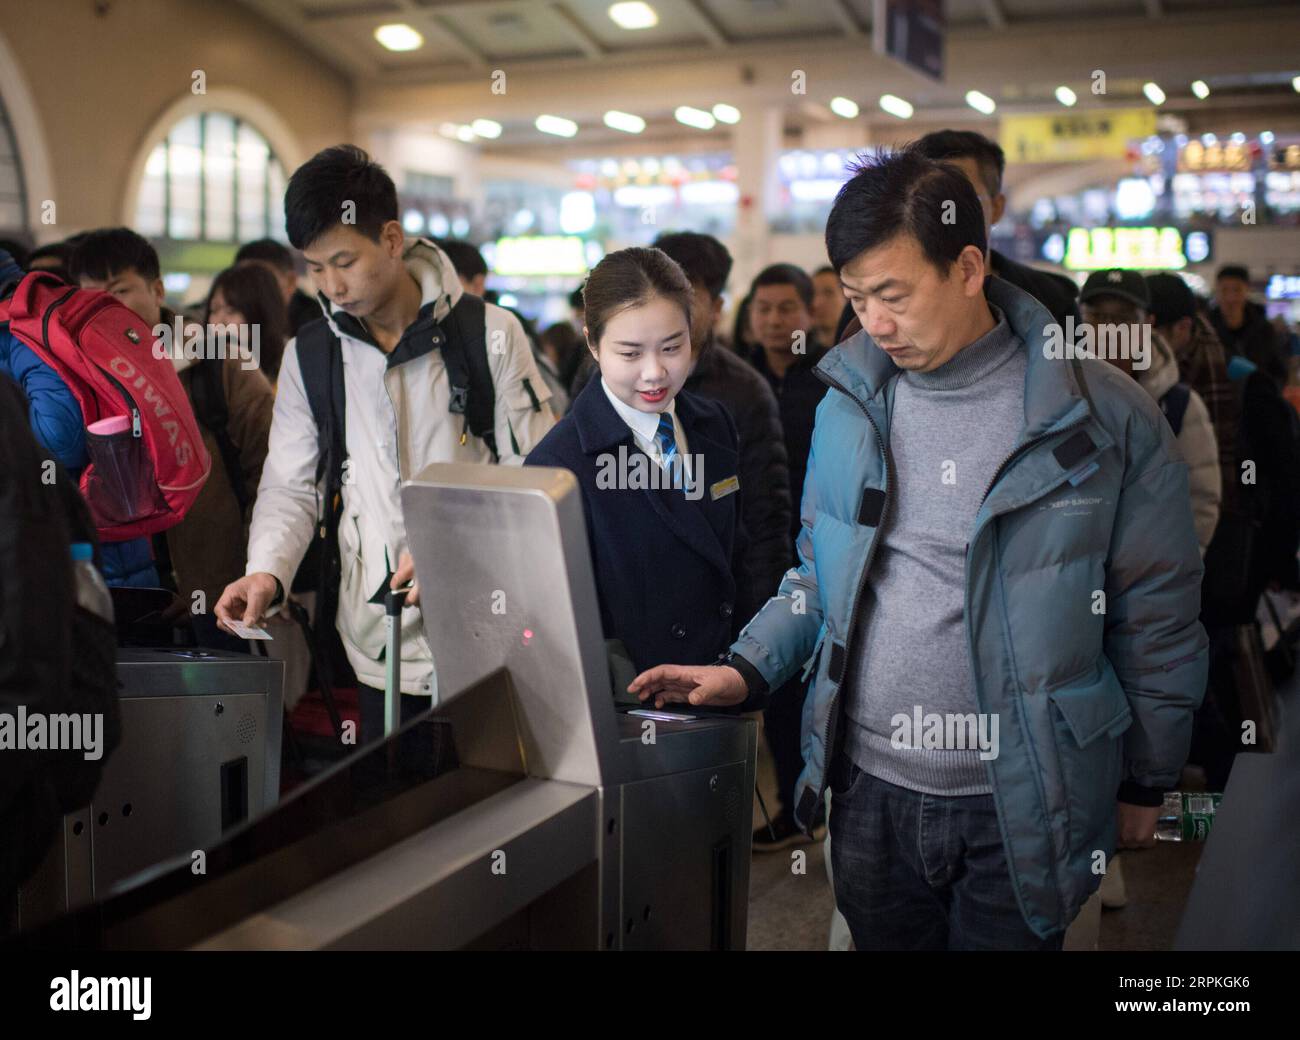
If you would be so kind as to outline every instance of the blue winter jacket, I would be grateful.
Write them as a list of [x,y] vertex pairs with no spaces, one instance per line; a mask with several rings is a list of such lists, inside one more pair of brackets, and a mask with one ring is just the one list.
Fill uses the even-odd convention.
[[[1016,897],[1029,928],[1044,938],[1063,932],[1101,878],[1094,868],[1114,850],[1117,795],[1124,782],[1128,802],[1175,786],[1189,749],[1193,710],[1201,703],[1207,676],[1207,639],[1198,618],[1202,567],[1193,526],[1186,465],[1157,406],[1136,381],[1102,360],[1069,361],[1048,356],[1045,330],[1052,317],[1033,297],[997,278],[988,281],[986,296],[1002,309],[1027,350],[1024,430],[991,482],[968,538],[965,619],[978,711],[999,714],[1000,754],[986,763]],[[804,666],[815,675],[804,714],[804,768],[796,794],[796,819],[806,827],[824,793],[827,762],[836,754],[842,680],[879,529],[891,512],[890,416],[898,369],[863,331],[829,352],[816,369],[831,388],[818,409],[801,513],[799,563],[731,647],[775,690]]]

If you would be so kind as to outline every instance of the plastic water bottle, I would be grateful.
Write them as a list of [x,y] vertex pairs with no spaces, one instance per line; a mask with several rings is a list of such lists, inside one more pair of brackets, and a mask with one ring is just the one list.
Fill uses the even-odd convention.
[[111,595],[103,578],[93,562],[93,548],[89,543],[80,542],[71,544],[71,555],[73,562],[77,604],[84,609],[100,617],[110,625],[114,624],[114,614]]
[[1157,822],[1156,839],[1164,841],[1204,841],[1209,837],[1217,811],[1223,797],[1222,793],[1176,792],[1165,793],[1162,810]]

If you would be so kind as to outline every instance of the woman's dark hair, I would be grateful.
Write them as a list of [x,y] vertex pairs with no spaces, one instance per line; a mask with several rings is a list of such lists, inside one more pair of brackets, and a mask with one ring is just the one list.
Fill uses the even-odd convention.
[[289,180],[284,201],[287,233],[292,245],[299,250],[307,249],[319,237],[345,222],[355,227],[358,232],[377,242],[384,224],[398,219],[398,201],[394,183],[386,171],[357,146],[344,144],[328,148],[318,153],[297,169]]
[[656,297],[663,297],[681,307],[689,327],[693,292],[689,281],[680,266],[661,250],[655,248],[631,247],[607,254],[591,271],[583,288],[584,314],[590,344],[597,347],[609,321],[620,312],[629,308],[646,304]]
[[539,335],[540,344],[544,353],[553,353],[555,366],[558,377],[567,387],[585,351],[582,345],[580,336],[569,322],[560,322],[550,326]]
[[946,276],[963,249],[973,245],[983,253],[987,247],[983,212],[973,186],[956,166],[928,159],[913,147],[861,158],[849,168],[854,173],[838,192],[827,223],[825,236],[828,258],[837,274],[857,256],[904,234],[915,239],[927,260]]
[[229,308],[242,314],[249,325],[259,327],[259,369],[273,382],[277,377],[289,332],[288,316],[279,284],[274,274],[261,262],[248,261],[223,270],[214,279],[203,309],[204,325],[210,320],[213,299],[219,290]]

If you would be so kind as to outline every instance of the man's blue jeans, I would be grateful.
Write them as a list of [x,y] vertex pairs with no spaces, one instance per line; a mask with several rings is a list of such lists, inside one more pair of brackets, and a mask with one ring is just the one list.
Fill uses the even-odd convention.
[[945,797],[914,792],[869,775],[841,752],[831,774],[832,805],[829,824],[836,904],[848,922],[857,950],[1060,950],[1063,936],[1044,941],[1033,934],[1023,920],[1012,886],[992,795]]

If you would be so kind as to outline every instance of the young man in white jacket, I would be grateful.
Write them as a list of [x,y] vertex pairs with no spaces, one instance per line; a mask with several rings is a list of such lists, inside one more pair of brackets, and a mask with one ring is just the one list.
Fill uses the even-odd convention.
[[[545,389],[519,321],[504,309],[486,303],[483,343],[494,388],[495,458],[486,438],[475,436],[464,415],[451,413],[451,382],[443,351],[456,336],[466,351],[474,348],[458,319],[447,320],[465,292],[448,257],[427,239],[407,240],[399,222],[395,187],[385,171],[354,146],[338,146],[319,153],[295,172],[286,191],[285,206],[289,241],[303,252],[343,370],[345,448],[338,537],[341,571],[336,624],[346,653],[359,681],[363,744],[381,736],[385,633],[382,592],[414,580],[400,497],[400,485],[433,461],[518,464],[554,423]],[[310,325],[287,345],[281,368],[269,446],[251,525],[246,576],[228,586],[215,609],[220,620],[255,624],[282,601],[313,538],[323,503],[317,483],[318,430],[304,383],[299,347]],[[433,660],[419,618],[420,589],[412,583],[402,620],[402,719],[428,707],[437,694]]]

